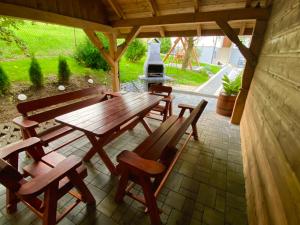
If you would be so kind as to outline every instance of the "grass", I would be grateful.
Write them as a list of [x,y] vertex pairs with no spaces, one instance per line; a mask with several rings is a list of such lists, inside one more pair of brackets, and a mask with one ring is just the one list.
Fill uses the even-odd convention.
[[[207,81],[209,78],[208,74],[205,71],[197,72],[192,71],[188,70],[182,70],[177,68],[171,67],[165,67],[166,71],[165,71],[167,75],[175,79],[175,83],[195,86],[199,85]],[[134,63],[129,62],[124,58],[122,58],[120,62],[120,76],[121,82],[127,82],[138,79],[138,76],[143,74],[145,57],[140,62]]]
[[[7,74],[11,82],[18,81],[29,81],[29,76],[28,72],[30,64],[30,58],[24,58],[26,59],[21,59],[13,61],[9,61],[1,62],[1,65]],[[88,68],[86,68],[80,65],[71,57],[66,57],[68,64],[72,74],[81,76],[84,75],[95,75],[100,79],[104,79],[104,72],[101,70],[92,70]],[[49,57],[45,58],[38,58],[38,63],[39,61],[44,76],[46,77],[50,75],[56,75],[58,72],[58,57]]]
[[[66,56],[72,74],[80,76],[87,75],[96,75],[100,80],[104,79],[105,75],[103,71],[92,70],[85,68],[77,63],[71,56],[76,48],[76,44],[80,43],[85,39],[85,35],[82,30],[56,25],[34,22],[25,21],[23,25],[20,25],[18,30],[15,30],[16,35],[22,39],[26,44],[29,50],[29,53],[34,53],[40,64],[45,77],[57,74],[58,66],[58,56],[62,55]],[[12,82],[17,81],[29,81],[29,77],[28,73],[30,62],[30,58],[26,57],[22,51],[14,44],[8,45],[4,42],[0,40],[0,63]],[[168,67],[166,69],[166,74],[175,79],[175,83],[189,85],[199,85],[208,80],[208,76],[206,71],[196,72],[188,70],[184,71],[176,68]],[[143,70],[145,57],[138,63],[133,63],[129,62],[123,57],[120,62],[120,76],[121,82],[127,82],[138,79],[139,75],[143,74]],[[201,65],[205,67],[208,72],[216,73],[220,67],[202,63]]]
[[[20,38],[27,44],[28,50],[31,55],[33,53],[37,56],[53,56],[71,54],[75,48],[77,43],[81,42],[85,37],[84,32],[80,29],[76,29],[68,27],[43,23],[26,21],[24,24],[19,26],[20,29],[14,31],[16,35]],[[3,41],[0,41],[0,59],[8,59],[24,57],[24,53],[14,44],[7,46],[7,43]]]
[[[216,74],[221,68],[220,66],[206,63],[200,63],[200,66],[204,67],[206,70],[214,74]],[[164,62],[167,64],[172,63],[176,63],[181,64],[181,62],[176,62],[172,59],[174,59],[174,56],[170,55],[166,61]],[[199,65],[195,62],[192,62],[193,67],[194,66],[195,66]],[[162,59],[164,56],[165,55],[162,55]]]

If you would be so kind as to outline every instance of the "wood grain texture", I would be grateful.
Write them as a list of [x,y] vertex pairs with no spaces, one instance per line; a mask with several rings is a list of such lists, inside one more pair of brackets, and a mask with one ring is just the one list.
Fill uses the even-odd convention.
[[286,224],[300,224],[300,124],[300,78],[299,74],[300,68],[300,26],[299,1],[294,0],[288,1],[274,0],[272,12],[266,33],[263,46],[250,88],[241,123],[241,135],[244,165],[244,172],[246,179],[246,187],[249,224],[279,225]]

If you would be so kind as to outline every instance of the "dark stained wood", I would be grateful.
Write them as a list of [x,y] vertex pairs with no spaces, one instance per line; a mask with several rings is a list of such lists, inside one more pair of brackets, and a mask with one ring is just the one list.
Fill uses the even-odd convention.
[[[182,111],[179,116],[171,116],[132,152],[126,150],[120,153],[117,157],[118,164],[117,166],[117,170],[121,175],[120,181],[115,198],[116,202],[121,202],[124,196],[127,195],[142,203],[146,206],[150,216],[151,224],[155,225],[161,223],[159,215],[159,210],[156,203],[156,198],[167,179],[170,173],[183,150],[189,139],[193,134],[195,139],[198,139],[197,134],[194,129],[199,118],[207,105],[207,101],[203,100],[195,107],[180,104]],[[144,197],[137,196],[130,192],[132,185],[128,186],[129,180],[139,185],[143,188]],[[189,126],[194,127],[193,132],[189,134],[182,148],[178,149],[176,147],[180,139],[186,132]],[[190,109],[191,113],[187,118],[183,117],[185,109]]]
[[[38,138],[30,138],[16,144],[0,149],[0,183],[4,185],[7,189],[7,201],[6,206],[8,213],[14,213],[17,209],[17,203],[20,201],[24,202],[28,207],[42,219],[44,225],[53,225],[57,223],[72,209],[79,203],[82,201],[90,205],[95,205],[95,200],[83,181],[83,177],[78,173],[78,169],[83,168],[86,172],[86,168],[84,168],[80,159],[74,156],[66,158],[62,156],[59,157],[60,162],[53,166],[47,165],[40,161],[37,161],[33,164],[43,165],[43,167],[39,166],[40,170],[33,174],[29,174],[25,171],[24,176],[18,171],[18,153],[24,151],[28,148],[34,148],[42,146]],[[76,199],[75,203],[66,208],[62,213],[57,213],[57,203],[59,199],[69,192]],[[32,179],[28,181],[23,178],[28,175],[32,177]],[[78,189],[79,193],[70,190],[74,188]]]
[[[58,125],[44,131],[37,133],[36,129],[40,123],[48,121],[53,119],[56,117],[75,110],[106,100],[113,97],[118,96],[110,92],[106,94],[102,87],[94,87],[85,89],[39,99],[17,104],[18,111],[23,115],[20,117],[18,117],[13,120],[15,124],[19,125],[22,129],[23,139],[26,139],[35,136],[39,137],[42,141],[46,147],[50,142],[55,140],[69,133],[75,131],[71,127],[63,125]],[[65,145],[76,140],[82,136],[82,134],[80,134],[71,139],[62,145]]]
[[152,94],[160,96],[162,96],[165,98],[160,102],[163,104],[160,104],[153,108],[152,111],[155,111],[161,114],[163,117],[162,121],[164,121],[169,117],[167,116],[172,116],[172,102],[174,98],[175,97],[171,95],[172,91],[172,87],[168,86],[158,85],[152,85],[149,89],[149,90],[151,93]]
[[141,122],[149,134],[152,133],[147,123],[142,119],[148,114],[150,110],[158,104],[163,98],[162,96],[157,96],[146,93],[138,94],[134,93],[131,93],[121,96],[110,99],[60,116],[56,118],[56,121],[69,127],[71,127],[75,130],[79,130],[85,133],[92,145],[92,147],[84,157],[84,161],[89,161],[97,152],[102,160],[113,175],[117,175],[116,168],[104,150],[103,147],[112,140],[127,130],[133,128],[137,123]]

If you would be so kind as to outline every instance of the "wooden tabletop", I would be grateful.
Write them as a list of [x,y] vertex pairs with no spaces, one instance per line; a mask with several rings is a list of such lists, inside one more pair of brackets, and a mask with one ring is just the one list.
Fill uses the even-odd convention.
[[56,118],[57,122],[70,126],[78,130],[92,134],[97,136],[101,136],[106,134],[118,128],[122,125],[135,117],[140,115],[149,111],[161,101],[164,97],[148,94],[150,93],[128,93],[123,96],[114,98],[77,110],[63,115]]

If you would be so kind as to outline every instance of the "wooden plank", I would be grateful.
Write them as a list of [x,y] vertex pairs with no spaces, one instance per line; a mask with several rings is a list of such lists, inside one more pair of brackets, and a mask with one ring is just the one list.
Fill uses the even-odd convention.
[[134,39],[138,34],[141,28],[140,26],[137,26],[133,27],[131,31],[127,36],[124,43],[120,46],[118,48],[117,55],[115,61],[119,61],[119,60],[125,52],[127,49],[129,45]]
[[110,5],[115,13],[122,19],[125,19],[126,18],[125,15],[122,10],[118,2],[116,1],[118,0],[107,0]]
[[113,31],[112,27],[108,25],[103,21],[96,22],[78,18],[62,15],[56,13],[44,11],[27,7],[4,3],[0,3],[0,14],[3,15],[10,16],[27,19],[31,20],[44,22],[58,24],[72,27],[76,27],[84,29],[89,29],[104,32],[111,32]]
[[243,9],[221,10],[220,11],[214,12],[189,13],[171,15],[152,17],[131,19],[112,21],[111,25],[115,28],[125,27],[142,26],[156,26],[178,24],[190,23],[209,22],[213,22],[217,20],[229,21],[234,20],[248,20],[252,19],[267,20],[269,17],[270,13],[269,9],[263,8],[265,9],[259,8],[247,8]]

